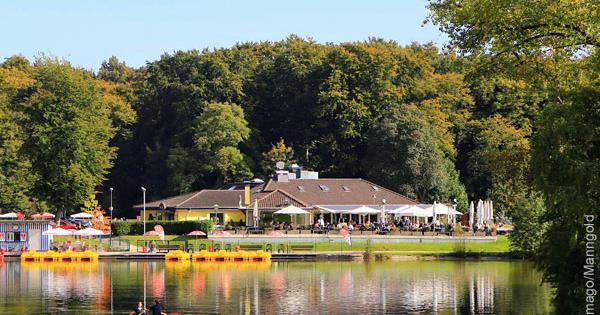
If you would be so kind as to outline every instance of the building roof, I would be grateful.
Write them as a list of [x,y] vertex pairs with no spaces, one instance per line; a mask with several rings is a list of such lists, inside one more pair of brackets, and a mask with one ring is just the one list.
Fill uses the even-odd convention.
[[[251,204],[247,207],[252,209],[254,201],[258,201],[259,209],[277,209],[289,205],[306,208],[318,205],[380,205],[384,203],[400,205],[405,204],[417,204],[416,201],[393,191],[360,178],[324,178],[320,179],[293,179],[285,182],[271,179],[267,183],[251,188]],[[239,184],[237,188],[231,189],[210,190],[206,189],[164,199],[146,203],[146,209],[238,209],[244,201],[244,190],[239,188]],[[134,205],[134,209],[141,209],[143,205]]]
[[[224,208],[238,208],[241,199],[243,203],[244,194],[244,190],[210,190],[206,189],[204,190],[198,191],[178,196],[168,198],[151,202],[146,204],[146,209],[157,209],[161,208],[161,203],[165,209],[173,208],[176,209],[201,209]],[[135,209],[143,208],[143,204],[139,204],[134,206]]]
[[290,194],[308,205],[375,205],[382,204],[384,199],[386,204],[416,204],[416,201],[393,191],[360,178],[324,178],[320,179],[296,179],[285,182],[271,180],[265,184],[263,191],[269,191],[282,190]]
[[260,209],[276,209],[290,205],[293,205],[297,207],[307,207],[310,205],[300,200],[283,190],[277,190],[269,192],[261,192],[254,195],[252,203],[247,207],[251,209],[254,205],[255,199],[257,202]]

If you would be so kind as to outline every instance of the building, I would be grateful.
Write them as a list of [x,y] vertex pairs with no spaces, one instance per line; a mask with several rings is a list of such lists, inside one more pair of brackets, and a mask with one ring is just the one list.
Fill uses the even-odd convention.
[[51,236],[41,234],[51,228],[50,222],[45,220],[8,220],[6,221],[0,221],[0,248],[8,251],[13,250],[19,250],[24,246],[28,249],[42,251],[49,250],[51,240]]
[[[226,185],[223,189],[215,190],[206,189],[182,195],[146,203],[146,219],[189,220],[202,220],[211,219],[220,223],[239,222],[251,223],[253,209],[256,202],[261,213],[273,212],[289,205],[293,205],[310,211],[309,222],[313,222],[315,215],[323,215],[331,222],[342,217],[358,220],[358,215],[344,215],[351,210],[364,205],[378,210],[384,207],[390,210],[404,205],[417,204],[416,201],[384,187],[360,178],[319,178],[318,172],[306,171],[296,166],[292,166],[289,171],[279,171],[265,183],[261,179]],[[137,210],[142,210],[143,204],[133,206]]]

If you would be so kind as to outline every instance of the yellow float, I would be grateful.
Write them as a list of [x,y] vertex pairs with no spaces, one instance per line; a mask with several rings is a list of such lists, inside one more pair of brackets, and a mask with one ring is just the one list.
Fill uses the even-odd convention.
[[181,250],[175,250],[168,252],[165,256],[165,260],[168,261],[185,261],[190,259],[190,255],[188,253]]
[[63,252],[49,251],[43,252],[29,251],[21,254],[21,261],[24,262],[97,262],[99,257],[98,253],[90,251],[76,252],[70,250]]

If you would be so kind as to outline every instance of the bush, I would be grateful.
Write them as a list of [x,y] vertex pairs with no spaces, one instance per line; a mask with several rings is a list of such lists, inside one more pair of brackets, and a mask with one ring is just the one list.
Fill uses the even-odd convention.
[[[200,221],[146,221],[146,231],[153,230],[155,225],[162,225],[166,235],[180,235],[187,234],[193,231],[198,230],[206,232],[209,232],[213,230],[214,223],[210,220],[204,220]],[[141,235],[144,233],[143,222],[116,221],[112,223],[114,235]]]
[[455,235],[461,236],[464,235],[464,231],[461,224],[460,223],[456,223],[454,226],[454,231]]
[[453,254],[458,257],[466,257],[467,253],[467,250],[465,241],[454,242],[454,250]]
[[127,221],[112,221],[111,226],[112,234],[116,236],[127,235],[130,233],[131,229],[131,223]]

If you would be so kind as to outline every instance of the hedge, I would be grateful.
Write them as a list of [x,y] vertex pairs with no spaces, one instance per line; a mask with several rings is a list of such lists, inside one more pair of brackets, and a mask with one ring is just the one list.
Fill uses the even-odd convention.
[[[166,235],[181,235],[189,233],[196,230],[207,232],[213,230],[213,221],[209,220],[205,220],[201,221],[146,221],[146,231],[152,230],[155,225],[161,225],[164,229]],[[143,228],[143,222],[118,221],[114,221],[111,226],[112,226],[113,235],[119,236],[120,235],[141,235],[144,233]]]

